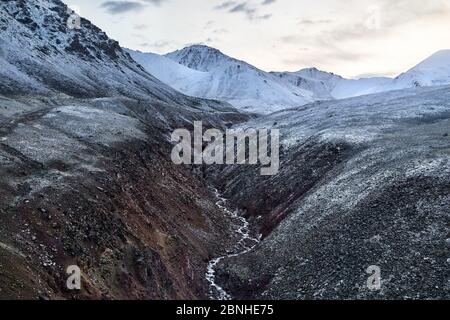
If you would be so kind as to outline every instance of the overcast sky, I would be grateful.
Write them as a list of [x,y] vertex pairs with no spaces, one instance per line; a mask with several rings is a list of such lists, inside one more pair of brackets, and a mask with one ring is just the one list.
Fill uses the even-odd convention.
[[63,0],[70,6],[107,32],[109,36],[119,41],[121,45],[129,48],[158,53],[166,53],[193,44],[204,44],[212,46],[231,56],[248,62],[266,71],[294,71],[307,67],[315,67],[349,77],[380,75],[394,76],[408,69],[438,50],[450,48],[450,0],[444,0],[247,0],[134,0],[118,1],[96,0]]

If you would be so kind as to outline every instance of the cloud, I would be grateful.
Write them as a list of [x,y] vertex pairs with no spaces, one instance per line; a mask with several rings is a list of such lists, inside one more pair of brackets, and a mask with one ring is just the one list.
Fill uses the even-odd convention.
[[140,46],[146,50],[150,49],[152,52],[159,53],[164,53],[172,51],[182,46],[181,45],[181,44],[175,41],[171,41],[161,40],[160,41],[150,42],[144,42],[140,43]]
[[[388,0],[357,0],[346,0],[340,9],[345,10],[354,7],[349,17],[343,18],[336,14],[333,19],[304,17],[296,23],[302,28],[293,33],[281,36],[279,40],[288,45],[296,46],[300,45],[314,48],[313,52],[317,56],[310,58],[321,63],[327,59],[338,62],[342,61],[346,62],[355,59],[355,61],[368,59],[372,52],[365,52],[365,46],[360,44],[370,41],[381,41],[388,36],[404,32],[404,28],[419,21],[431,21],[441,18],[450,17],[450,2],[446,0],[436,0],[428,3],[418,0],[400,0],[396,1]],[[350,48],[356,48],[362,52],[356,54],[346,52]],[[324,58],[319,60],[320,56]]]
[[292,54],[296,52],[290,52],[287,57],[282,60],[283,64],[287,65],[289,68],[298,69],[306,67],[320,66],[331,65],[337,65],[341,63],[347,63],[352,62],[361,61],[369,56],[367,53],[361,52],[355,52],[346,50],[342,50],[338,48],[324,48],[311,50],[307,48],[300,48],[298,54]]
[[[215,10],[225,10],[229,13],[243,13],[250,20],[266,20],[272,17],[272,14],[259,14],[259,10],[256,6],[249,3],[248,1],[239,3],[232,1],[227,1],[214,7]],[[274,0],[266,0],[261,4],[264,5],[269,4],[276,1]]]
[[105,9],[108,13],[113,14],[122,14],[128,12],[136,12],[141,10],[145,8],[148,4],[152,4],[158,6],[167,1],[168,0],[141,0],[144,2],[132,1],[107,1],[101,4],[101,7]]
[[135,25],[133,28],[136,30],[144,30],[149,28],[150,27],[144,24],[137,24],[139,25]]
[[143,4],[139,2],[127,1],[108,1],[101,4],[102,8],[106,9],[108,13],[113,14],[120,14],[132,11],[138,11],[144,8]]
[[255,13],[256,11],[256,9],[254,8],[250,8],[248,4],[249,3],[243,3],[236,5],[228,11],[231,13],[242,12],[243,12],[247,14],[247,15],[251,15]]
[[208,21],[204,24],[203,29],[208,29],[212,28],[215,24],[215,21],[211,20]]
[[228,33],[230,32],[226,29],[222,28],[220,29],[216,29],[212,31],[214,34],[223,34]]
[[[300,32],[299,33],[287,35],[279,38],[280,41],[291,48],[282,60],[283,64],[291,68],[297,69],[301,67],[322,66],[338,65],[342,63],[349,63],[361,61],[370,57],[371,52],[367,52],[362,48],[357,49],[353,47],[349,48],[341,45],[339,41],[331,41],[320,33],[314,36],[308,33]],[[301,54],[297,52],[301,50]]]
[[262,4],[263,5],[268,5],[276,2],[276,0],[264,0]]
[[390,27],[421,19],[433,18],[439,16],[448,15],[450,12],[450,3],[446,0],[435,0],[426,2],[419,0],[398,1],[380,0],[380,4],[378,5],[381,17],[386,26]]
[[142,0],[142,1],[153,4],[158,6],[167,1],[168,0]]
[[404,26],[410,23],[416,23],[420,20],[433,20],[440,17],[446,17],[450,16],[450,4],[448,0],[437,0],[426,2],[419,0],[410,0],[406,1],[402,0],[397,1],[387,0],[380,0],[367,7],[366,12],[362,12],[360,19],[352,21],[354,22],[338,25],[333,25],[331,29],[322,34],[322,38],[334,41],[361,40],[370,37],[384,37],[389,33],[395,32],[396,28]]
[[218,5],[213,8],[216,10],[221,10],[229,8],[237,4],[235,3],[237,2],[231,1],[225,1],[227,2],[223,2],[223,3]]
[[270,19],[272,16],[272,14],[264,14],[266,15],[262,15],[254,17],[255,19],[264,20]]
[[306,19],[302,19],[297,22],[298,25],[313,25],[328,24],[332,22],[331,20],[326,19],[316,20]]
[[142,39],[140,40],[148,41],[147,37],[145,36],[141,33],[132,33],[131,36],[135,38]]

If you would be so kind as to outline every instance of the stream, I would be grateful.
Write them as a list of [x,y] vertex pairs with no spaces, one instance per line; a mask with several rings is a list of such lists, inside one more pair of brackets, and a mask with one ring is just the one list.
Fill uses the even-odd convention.
[[214,300],[233,300],[232,296],[216,283],[216,266],[224,259],[235,257],[248,253],[260,242],[261,237],[257,238],[252,237],[249,223],[246,219],[239,215],[238,211],[232,211],[227,208],[227,200],[223,198],[217,190],[214,190],[215,195],[218,200],[216,204],[219,208],[228,214],[232,218],[237,221],[237,227],[236,232],[239,234],[240,238],[232,248],[229,254],[216,258],[210,261],[207,268],[206,279],[210,285],[210,298]]

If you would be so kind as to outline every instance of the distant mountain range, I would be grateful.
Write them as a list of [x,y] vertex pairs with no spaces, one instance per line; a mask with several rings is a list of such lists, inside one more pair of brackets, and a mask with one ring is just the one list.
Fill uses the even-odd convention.
[[284,81],[245,62],[234,59],[225,55],[216,49],[204,46],[192,46],[169,54],[165,56],[129,51],[133,58],[145,68],[150,73],[172,87],[188,95],[213,99],[224,100],[241,109],[254,112],[268,112],[285,108],[287,106],[293,106],[302,105],[314,101],[313,94],[303,88],[288,84]]
[[439,51],[413,68],[395,78],[379,77],[355,79],[347,79],[333,73],[326,72],[313,68],[303,69],[296,72],[266,72],[255,67],[246,62],[235,59],[224,54],[217,49],[202,45],[195,45],[164,55],[127,50],[130,55],[150,73],[163,82],[188,95],[226,101],[242,110],[259,113],[268,113],[284,109],[303,105],[315,101],[341,99],[382,92],[417,87],[433,86],[450,84],[450,50]]

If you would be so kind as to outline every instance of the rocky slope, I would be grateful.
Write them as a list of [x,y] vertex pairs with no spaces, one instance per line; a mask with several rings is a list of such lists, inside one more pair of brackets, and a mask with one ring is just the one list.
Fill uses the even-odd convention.
[[[67,29],[67,7],[58,0],[0,1],[0,75],[0,298],[37,299],[79,298],[134,299],[195,299],[207,297],[209,289],[205,274],[209,260],[224,253],[227,244],[232,244],[237,236],[228,215],[216,205],[216,198],[197,174],[188,168],[174,166],[170,160],[171,145],[168,138],[172,129],[201,118],[208,126],[220,126],[247,119],[225,103],[184,96],[152,77],[112,40],[87,20],[81,19],[81,29]],[[83,273],[82,290],[73,292],[66,289],[66,267],[77,264]]]
[[66,26],[69,16],[68,8],[59,0],[43,0],[21,1],[2,1],[0,16],[0,42],[2,54],[0,58],[0,74],[2,78],[0,89],[3,94],[13,95],[28,94],[43,95],[66,94],[74,97],[93,98],[116,96],[125,96],[136,100],[146,105],[147,111],[155,118],[166,124],[182,118],[191,119],[193,113],[209,113],[213,116],[215,110],[220,113],[235,112],[227,104],[188,97],[181,94],[150,75],[123,50],[116,41],[109,39],[106,34],[87,20],[81,18],[80,29],[71,29]]
[[[0,241],[0,298],[157,299],[207,299],[211,290],[208,281],[234,298],[279,299],[373,298],[382,299],[416,298],[449,299],[449,291],[450,162],[450,87],[419,88],[336,101],[317,102],[252,119],[239,113],[227,103],[185,96],[164,84],[148,73],[112,40],[87,20],[81,19],[81,29],[67,29],[67,7],[58,0],[0,1]],[[194,168],[175,166],[169,159],[171,148],[168,135],[175,128],[189,126],[193,120],[203,120],[205,126],[222,128],[251,119],[241,127],[280,128],[283,138],[280,174],[263,178],[258,167]],[[180,62],[195,61],[196,73],[209,72],[224,62],[217,53],[208,51],[206,55],[176,55]],[[67,291],[66,271],[68,265],[78,265],[83,272],[82,291]],[[368,291],[366,270],[371,264],[381,267],[382,291]],[[245,212],[255,230],[250,230],[246,221],[231,214],[225,203]],[[233,75],[241,73],[234,60],[226,60],[226,67]],[[303,77],[323,77],[334,79],[315,70],[304,70]],[[244,84],[260,72],[242,64],[252,77],[236,78]],[[229,201],[219,199],[210,187],[211,182],[221,190]],[[262,241],[257,244],[253,231],[263,234]],[[271,80],[281,85],[281,80],[270,74]]]
[[[275,127],[281,130],[283,137],[282,159],[279,174],[271,177],[260,177],[258,168],[236,167],[219,171],[217,183],[231,202],[242,208],[263,233],[264,240],[249,253],[220,261],[217,267],[217,283],[235,298],[256,299],[442,299],[449,299],[449,261],[450,215],[447,208],[450,204],[450,87],[395,92],[331,102],[314,103],[306,106],[276,113],[250,122],[245,127]],[[380,291],[370,291],[367,286],[367,268],[374,265],[381,268],[382,287]]]

